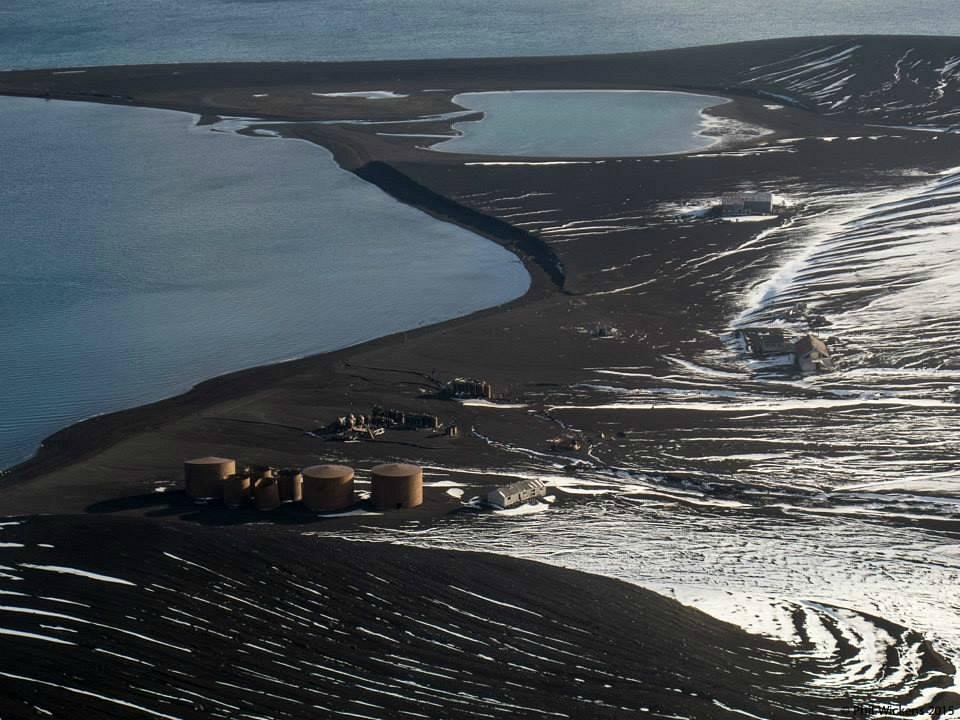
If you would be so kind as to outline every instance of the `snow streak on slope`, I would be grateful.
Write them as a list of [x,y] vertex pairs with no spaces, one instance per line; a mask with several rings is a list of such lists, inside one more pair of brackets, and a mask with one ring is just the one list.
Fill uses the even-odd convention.
[[795,55],[783,60],[751,68],[750,72],[756,74],[744,80],[745,84],[777,87],[789,92],[812,100],[818,105],[824,105],[831,110],[840,107],[850,100],[850,95],[841,95],[848,82],[855,76],[850,67],[850,60],[861,47],[856,43],[840,48],[830,45]]
[[[400,535],[397,541],[512,553],[622,578],[670,593],[685,602],[756,631],[813,645],[806,651],[836,662],[819,687],[861,686],[879,703],[931,679],[917,654],[925,648],[916,633],[894,629],[890,623],[916,629],[953,658],[960,657],[960,608],[951,589],[960,579],[960,560],[953,539],[960,524],[960,333],[960,174],[911,172],[923,182],[858,192],[838,188],[791,187],[803,206],[789,222],[761,230],[732,249],[711,249],[676,266],[680,282],[715,288],[716,302],[734,308],[729,327],[701,328],[726,340],[719,349],[664,353],[661,364],[584,368],[580,384],[550,393],[547,411],[565,424],[590,430],[589,467],[578,457],[546,457],[532,448],[515,448],[516,464],[502,473],[541,477],[556,489],[560,501],[547,514],[508,522],[488,517]],[[730,328],[752,324],[790,326],[786,311],[802,301],[833,323],[817,332],[829,339],[839,366],[835,373],[804,377],[782,363],[741,358]],[[606,222],[648,226],[658,218],[638,212]],[[923,705],[936,691],[907,691],[906,704]],[[550,222],[529,218],[535,227],[566,229],[550,215]],[[621,435],[598,438],[597,428],[623,428]],[[940,676],[934,686],[954,684],[954,679]]]
[[790,98],[828,114],[852,114],[870,122],[948,128],[960,121],[960,54],[951,54],[943,49],[863,45],[852,41],[818,46],[783,59],[752,67],[742,74],[742,84],[781,98]]
[[[801,301],[832,323],[818,332],[830,342],[838,367],[835,373],[801,376],[789,366],[790,358],[738,359],[736,341],[728,334],[726,347],[687,358],[664,356],[668,372],[658,368],[589,368],[583,381],[554,412],[615,411],[642,413],[686,412],[686,422],[627,435],[638,468],[690,477],[725,477],[738,484],[794,496],[794,501],[810,507],[844,505],[867,511],[954,521],[960,517],[960,329],[960,176],[951,172],[917,187],[858,195],[810,197],[805,216],[779,228],[763,231],[743,245],[766,247],[782,256],[782,263],[762,281],[747,288],[732,326],[773,325],[803,333],[804,327],[786,321],[788,310]],[[711,272],[716,256],[708,256],[684,267],[693,278]],[[735,269],[725,282],[735,294],[748,280]],[[605,458],[602,443],[595,455]]]
[[[920,633],[897,625],[898,618],[923,618],[920,629],[938,650],[960,656],[960,630],[953,621],[960,609],[950,589],[960,578],[960,558],[954,556],[939,564],[922,561],[944,546],[915,531],[865,527],[855,518],[829,517],[787,522],[715,501],[709,506],[687,506],[679,493],[657,493],[637,478],[618,479],[588,472],[581,478],[587,488],[609,491],[592,499],[563,502],[549,514],[507,519],[485,514],[468,521],[449,518],[428,529],[383,530],[377,539],[423,547],[486,551],[517,556],[623,579],[658,591],[749,630],[793,643],[801,655],[819,660],[819,673],[812,684],[824,698],[851,696],[904,707],[925,707],[936,694],[957,684],[951,673],[935,669],[937,661]],[[356,540],[371,536],[355,533]]]
[[[414,718],[513,719],[658,717],[688,719],[711,717],[716,701],[746,717],[775,708],[770,717],[841,717],[839,694],[818,684],[829,661],[748,635],[683,609],[656,594],[596,578],[498,558],[320,541],[283,533],[249,533],[237,528],[197,529],[105,518],[37,518],[4,531],[20,546],[0,549],[5,574],[0,580],[0,712],[5,717],[157,718],[187,720],[214,718]],[[73,572],[50,573],[37,569],[48,561]],[[39,538],[55,540],[56,547],[35,544]]]

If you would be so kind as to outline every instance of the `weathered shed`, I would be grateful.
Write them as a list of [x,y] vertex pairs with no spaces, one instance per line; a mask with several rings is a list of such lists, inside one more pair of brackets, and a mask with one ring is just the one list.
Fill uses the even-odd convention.
[[759,215],[769,215],[774,212],[773,195],[767,192],[759,192],[757,193],[728,193],[723,195],[721,199],[721,215],[729,217]]
[[546,496],[546,485],[540,479],[525,479],[490,491],[487,496],[488,503],[501,508],[508,508],[526,502],[535,498]]
[[750,327],[738,329],[737,333],[743,340],[747,350],[755,357],[761,358],[776,355],[788,354],[793,351],[793,346],[787,341],[783,329],[775,327]]
[[833,370],[833,365],[829,350],[823,340],[812,334],[806,334],[796,341],[793,348],[795,363],[798,369],[805,373],[812,373]]

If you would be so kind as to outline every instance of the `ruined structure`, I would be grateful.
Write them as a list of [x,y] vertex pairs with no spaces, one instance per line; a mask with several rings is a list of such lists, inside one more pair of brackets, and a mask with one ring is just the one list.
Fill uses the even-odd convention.
[[441,394],[446,398],[455,399],[492,399],[493,395],[492,386],[488,383],[484,381],[464,378],[456,378],[446,383]]
[[320,429],[317,433],[329,435],[334,439],[344,441],[373,440],[382,435],[387,430],[442,430],[444,426],[439,417],[431,414],[410,412],[398,409],[385,409],[379,406],[374,406],[370,415],[357,414],[351,413],[341,416],[324,428]]
[[829,350],[823,340],[812,334],[807,334],[798,339],[793,347],[794,361],[797,368],[804,373],[830,372],[834,367]]
[[375,406],[370,422],[380,427],[388,427],[406,429],[440,429],[442,424],[438,416],[419,413],[410,413],[395,409],[385,409]]
[[738,329],[735,334],[743,341],[746,351],[756,358],[764,358],[772,356],[790,354],[793,350],[792,344],[787,341],[783,328],[774,327],[751,327]]

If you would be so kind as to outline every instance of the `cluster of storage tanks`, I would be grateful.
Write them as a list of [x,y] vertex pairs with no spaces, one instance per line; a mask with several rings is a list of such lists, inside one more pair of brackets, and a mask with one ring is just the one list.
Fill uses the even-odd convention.
[[[204,457],[185,461],[184,468],[186,491],[189,496],[196,499],[222,498],[227,507],[238,508],[250,502],[259,510],[272,510],[287,502],[300,502],[311,511],[328,512],[347,509],[356,503],[353,468],[341,465],[321,464],[300,469],[242,468],[238,473],[236,460],[218,457]],[[371,471],[370,503],[375,510],[390,510],[416,507],[422,503],[422,469],[414,465],[399,463],[377,465]]]

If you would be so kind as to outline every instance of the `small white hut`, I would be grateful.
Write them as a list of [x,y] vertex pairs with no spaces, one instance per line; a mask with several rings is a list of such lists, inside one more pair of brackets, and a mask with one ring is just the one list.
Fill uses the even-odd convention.
[[488,493],[487,500],[489,504],[502,508],[508,508],[546,495],[546,485],[540,480],[534,479],[519,481],[503,487],[497,488]]
[[726,217],[761,215],[771,215],[774,211],[774,198],[771,193],[763,192],[755,193],[732,193],[724,194],[721,199],[721,216]]

